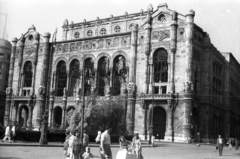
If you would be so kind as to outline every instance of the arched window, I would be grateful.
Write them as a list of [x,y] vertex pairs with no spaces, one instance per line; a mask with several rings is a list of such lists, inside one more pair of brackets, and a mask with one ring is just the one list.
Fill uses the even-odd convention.
[[117,56],[114,60],[113,65],[113,77],[112,79],[113,83],[112,94],[115,95],[119,95],[124,93],[125,92],[121,92],[121,87],[123,87],[125,85],[126,81],[127,68],[126,67],[126,60],[124,56],[120,55],[121,56]]
[[102,35],[105,35],[107,32],[105,28],[102,28],[100,31],[101,36]]
[[101,57],[98,62],[98,93],[99,95],[103,96],[107,93],[105,92],[110,90],[107,90],[109,85],[110,84],[108,78],[109,80],[109,59],[106,57]]
[[66,86],[67,82],[66,64],[64,61],[60,61],[57,66],[56,79],[56,88],[57,96],[63,96],[63,91]]
[[80,76],[79,65],[79,61],[75,59],[76,60],[73,60],[70,64],[70,78],[69,82],[70,80],[69,86],[70,84],[70,89],[68,93],[69,96],[75,96],[78,88]]
[[31,87],[32,85],[32,79],[33,75],[32,68],[32,63],[29,61],[25,63],[24,68],[24,87]]
[[85,58],[84,67],[84,72],[85,70],[84,75],[85,75],[84,88],[84,95],[90,95],[91,93],[91,79],[95,78],[94,77],[94,64],[92,59],[91,58],[87,58],[86,60]]
[[157,50],[154,54],[153,60],[154,64],[154,82],[167,82],[168,80],[168,68],[167,57],[168,59],[167,51],[164,49],[161,49]]
[[117,33],[121,32],[121,27],[117,25],[114,29],[115,32]]

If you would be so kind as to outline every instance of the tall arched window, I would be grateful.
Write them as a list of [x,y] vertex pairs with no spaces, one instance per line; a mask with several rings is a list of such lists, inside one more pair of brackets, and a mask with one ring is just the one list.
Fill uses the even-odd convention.
[[84,67],[84,71],[85,79],[84,83],[85,81],[84,86],[84,95],[90,95],[91,93],[91,86],[92,82],[91,84],[92,79],[94,79],[94,64],[92,58],[87,58],[86,60],[85,58]]
[[70,64],[70,78],[69,82],[70,80],[69,86],[70,84],[70,89],[68,93],[69,96],[74,96],[76,95],[76,91],[78,87],[79,83],[80,75],[79,65],[79,61],[77,59],[73,60]]
[[56,80],[56,88],[57,96],[63,96],[63,91],[67,84],[67,78],[66,67],[66,63],[64,61],[60,61],[57,65]]
[[126,60],[124,56],[120,55],[121,56],[117,56],[114,60],[113,67],[113,77],[112,82],[113,80],[113,86],[112,91],[113,95],[119,95],[124,93],[122,92],[121,91],[121,87],[123,87],[126,82],[126,77],[127,71],[126,64]]
[[31,87],[32,85],[32,79],[33,75],[32,68],[32,63],[29,61],[25,63],[24,68],[24,87]]
[[108,78],[109,80],[109,59],[106,57],[101,57],[98,62],[98,93],[99,95],[104,96],[107,92],[108,91],[109,91],[107,87],[110,84]]
[[154,64],[154,82],[167,82],[168,80],[168,65],[167,61],[168,55],[166,50],[164,49],[161,49],[157,50],[154,54],[153,60]]

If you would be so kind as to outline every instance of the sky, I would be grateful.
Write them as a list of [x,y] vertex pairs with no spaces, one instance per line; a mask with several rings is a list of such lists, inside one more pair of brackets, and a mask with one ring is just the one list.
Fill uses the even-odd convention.
[[29,27],[33,24],[41,35],[46,32],[53,34],[56,28],[58,28],[57,41],[62,41],[62,28],[63,22],[66,18],[70,22],[79,23],[86,19],[87,21],[96,19],[96,17],[103,18],[108,18],[111,14],[114,16],[124,15],[127,10],[128,14],[139,12],[142,8],[145,12],[150,2],[155,10],[160,3],[167,3],[169,9],[174,10],[182,14],[186,15],[191,8],[195,11],[195,23],[210,35],[211,41],[216,48],[221,52],[231,52],[240,63],[240,0],[0,0],[0,38],[3,38],[3,32],[7,15],[6,31],[7,35],[5,38],[11,41],[13,37],[19,38],[22,33],[26,33]]

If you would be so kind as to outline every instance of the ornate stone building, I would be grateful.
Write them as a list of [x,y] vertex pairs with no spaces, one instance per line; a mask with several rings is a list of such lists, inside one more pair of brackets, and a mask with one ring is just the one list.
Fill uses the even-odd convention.
[[190,136],[200,132],[202,138],[206,141],[212,140],[220,133],[226,137],[239,135],[239,129],[240,113],[238,92],[240,87],[237,82],[239,75],[239,64],[231,54],[221,54],[211,43],[209,35],[194,23],[195,12],[191,9],[186,16],[169,9],[167,4],[160,4],[155,11],[150,4],[146,11],[142,10],[138,13],[130,14],[126,13],[121,16],[110,16],[109,18],[86,21],[79,23],[64,21],[62,41],[50,42],[50,33],[40,35],[33,25],[18,41],[15,37],[13,41],[5,115],[5,124],[13,122],[22,127],[27,127],[35,130],[39,129],[43,111],[49,110],[49,127],[58,126],[65,129],[66,123],[66,112],[77,107],[76,100],[79,96],[79,90],[82,89],[81,85],[83,74],[85,79],[84,84],[85,96],[95,93],[103,100],[109,97],[126,96],[127,113],[126,118],[128,133],[139,132],[142,137],[147,136],[149,130],[153,125],[153,132],[156,137],[168,141],[186,141]]
[[11,49],[11,43],[8,41],[4,39],[0,39],[0,125],[3,125],[4,121],[5,102],[6,100],[6,93],[5,91],[7,87],[9,66],[10,61]]

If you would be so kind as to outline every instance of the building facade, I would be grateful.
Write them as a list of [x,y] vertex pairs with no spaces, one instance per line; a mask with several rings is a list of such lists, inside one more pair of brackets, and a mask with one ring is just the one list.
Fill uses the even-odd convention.
[[109,18],[86,21],[79,23],[64,21],[63,28],[62,40],[50,42],[50,33],[42,35],[37,32],[34,26],[30,27],[27,32],[18,40],[14,37],[12,44],[11,61],[7,94],[5,117],[5,125],[10,122],[16,123],[20,127],[27,127],[34,130],[39,130],[42,115],[47,109],[49,113],[49,127],[66,128],[66,113],[72,109],[76,109],[76,99],[80,96],[81,84],[84,74],[84,96],[96,93],[99,98],[104,100],[110,96],[125,96],[127,109],[126,122],[128,133],[139,132],[141,137],[146,137],[151,127],[156,138],[163,139],[167,141],[187,141],[189,137],[194,136],[199,132],[204,141],[212,141],[219,133],[227,137],[240,135],[239,129],[240,113],[239,98],[237,94],[239,87],[237,83],[239,64],[231,54],[225,55],[220,53],[212,44],[209,35],[194,23],[195,12],[191,9],[187,15],[183,15],[167,8],[167,4],[159,4],[155,10],[149,5],[146,12],[142,10],[138,13],[130,14],[126,13],[121,16],[110,16]]
[[8,41],[4,39],[0,39],[0,125],[3,125],[4,123],[4,117],[5,107],[6,93],[5,91],[7,87],[9,66],[10,61],[11,49],[11,43]]

